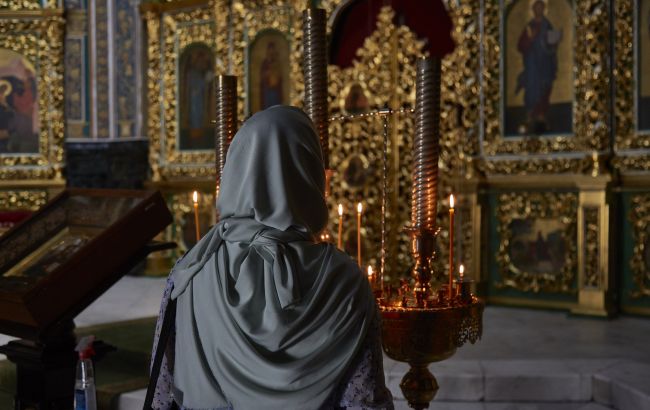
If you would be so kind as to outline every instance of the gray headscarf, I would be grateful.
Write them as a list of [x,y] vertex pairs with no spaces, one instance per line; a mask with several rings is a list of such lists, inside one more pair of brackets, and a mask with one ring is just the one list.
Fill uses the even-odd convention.
[[327,210],[324,198],[324,172],[319,142],[309,119],[299,108],[276,106],[256,114],[248,120],[236,135],[229,149],[223,173],[221,191],[217,206],[222,219],[175,267],[172,273],[174,282],[173,299],[177,299],[174,386],[175,399],[186,408],[203,409],[231,405],[236,409],[318,409],[333,391],[363,342],[375,306],[368,283],[353,261],[330,244],[315,242],[313,238],[327,224]]

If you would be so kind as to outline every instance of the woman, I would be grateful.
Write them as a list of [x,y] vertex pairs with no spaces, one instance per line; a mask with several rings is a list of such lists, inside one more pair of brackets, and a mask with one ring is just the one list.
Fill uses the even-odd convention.
[[[154,345],[154,363],[148,399],[153,399],[153,408],[166,409],[176,405],[188,409],[392,409],[392,399],[384,381],[377,309],[369,285],[353,260],[328,243],[317,243],[314,238],[327,225],[328,213],[324,198],[324,172],[319,142],[309,118],[296,107],[274,106],[251,117],[238,132],[228,151],[217,207],[222,220],[177,263],[170,275],[163,299]],[[160,376],[156,371],[156,359],[161,361]]]

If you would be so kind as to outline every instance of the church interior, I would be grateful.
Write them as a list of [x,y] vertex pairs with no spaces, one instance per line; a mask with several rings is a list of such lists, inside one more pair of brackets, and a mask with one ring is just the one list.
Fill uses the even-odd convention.
[[169,269],[220,219],[215,206],[229,143],[239,128],[255,113],[278,104],[301,107],[312,120],[323,151],[329,224],[319,237],[349,254],[368,277],[381,313],[385,377],[397,409],[504,410],[650,410],[650,0],[0,0],[0,409],[72,409],[77,354],[72,349],[83,336],[94,335],[97,409],[141,409],[145,400],[154,330]]

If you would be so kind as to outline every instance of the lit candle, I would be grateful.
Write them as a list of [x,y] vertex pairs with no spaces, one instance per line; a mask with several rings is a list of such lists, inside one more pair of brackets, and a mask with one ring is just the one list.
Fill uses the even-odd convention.
[[342,236],[343,216],[343,206],[339,202],[338,207],[338,213],[339,217],[338,224],[338,233],[337,244],[339,249],[342,249]]
[[357,205],[357,253],[358,265],[362,267],[361,250],[361,217],[363,209],[362,203],[360,201]]
[[372,266],[368,265],[367,270],[367,272],[368,280],[371,286],[372,289],[373,287],[374,282],[373,271]]
[[199,217],[198,212],[198,192],[194,190],[193,195],[194,215],[195,223],[196,241],[198,242],[200,239]]
[[464,265],[460,263],[459,270],[459,279],[457,282],[458,289],[457,290],[457,294],[460,299],[463,303],[471,303],[472,299],[471,292],[472,280],[464,278]]
[[453,300],[452,299],[453,291],[453,270],[454,272],[453,263],[453,248],[454,226],[454,197],[452,193],[449,198],[449,214],[450,218],[449,231],[449,301]]

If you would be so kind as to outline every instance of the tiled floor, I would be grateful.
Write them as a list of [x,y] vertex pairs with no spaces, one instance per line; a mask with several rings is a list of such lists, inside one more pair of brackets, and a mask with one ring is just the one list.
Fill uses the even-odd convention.
[[[650,319],[623,317],[613,320],[594,319],[567,315],[563,312],[493,307],[485,309],[483,338],[475,345],[464,345],[450,360],[430,366],[432,373],[437,376],[440,387],[433,409],[499,410],[599,410],[610,408],[637,410],[650,409]],[[164,279],[126,276],[76,318],[76,326],[83,326],[155,316],[164,286]],[[397,409],[406,408],[398,385],[407,365],[385,359],[387,381],[397,400]],[[137,407],[143,393],[136,392],[123,396],[121,408]],[[0,335],[0,344],[9,341],[9,337]]]

